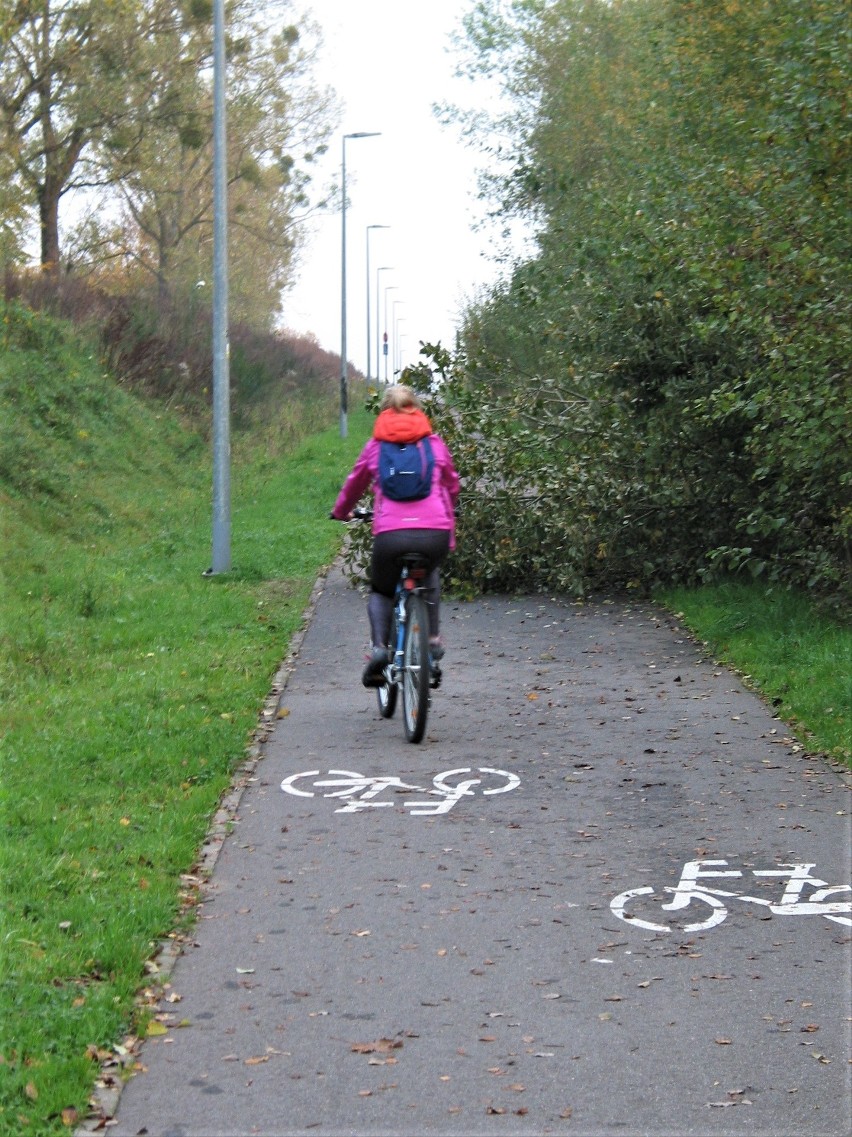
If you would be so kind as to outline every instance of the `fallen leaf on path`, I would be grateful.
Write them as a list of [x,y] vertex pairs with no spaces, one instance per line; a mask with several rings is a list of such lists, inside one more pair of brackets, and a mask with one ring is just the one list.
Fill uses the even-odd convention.
[[402,1040],[398,1039],[393,1039],[381,1038],[373,1042],[358,1042],[351,1044],[351,1051],[353,1052],[366,1054],[371,1053],[389,1053],[392,1049],[402,1048],[403,1044]]

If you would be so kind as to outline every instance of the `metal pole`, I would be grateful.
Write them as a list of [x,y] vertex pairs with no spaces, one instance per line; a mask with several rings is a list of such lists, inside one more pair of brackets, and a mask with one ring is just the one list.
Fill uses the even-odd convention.
[[[399,286],[386,286],[384,290],[384,321],[385,335],[387,335],[388,322],[387,318],[388,306],[387,295],[389,291],[397,290]],[[386,387],[388,383],[388,353],[385,351],[384,360],[385,365],[384,370],[384,380]]]
[[[396,376],[397,340],[397,327],[398,319],[396,315],[396,310],[397,306],[405,304],[405,301],[397,299],[392,302],[392,348],[394,376]],[[394,377],[395,383],[397,381]]]
[[341,268],[341,348],[340,371],[340,438],[346,438],[348,433],[348,371],[346,325],[346,152],[346,140],[377,136],[379,132],[355,132],[344,135],[342,141],[342,233]]
[[380,365],[381,351],[380,347],[381,333],[381,318],[379,309],[380,285],[381,273],[385,271],[389,271],[393,270],[393,266],[381,266],[376,273],[376,373],[376,380],[381,383],[380,372]]
[[[380,224],[366,226],[366,307],[367,329],[367,380],[369,385],[371,378],[371,340],[372,336],[370,310],[371,279],[370,274],[370,231],[374,229],[386,229],[391,226]],[[378,357],[377,358],[377,375],[378,380]]]
[[213,499],[212,574],[227,572],[231,566],[230,540],[231,522],[230,499],[230,417],[228,315],[227,208],[225,81],[226,63],[224,25],[224,0],[214,0],[214,281],[213,304]]
[[[398,369],[401,377],[403,369],[403,350],[402,346],[403,340],[407,339],[408,337],[407,333],[400,333],[398,340]],[[403,322],[401,319],[399,322]]]

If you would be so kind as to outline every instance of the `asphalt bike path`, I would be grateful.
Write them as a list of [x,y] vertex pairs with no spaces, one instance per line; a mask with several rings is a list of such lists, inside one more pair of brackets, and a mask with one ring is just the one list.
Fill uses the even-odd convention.
[[193,944],[176,960],[160,1010],[166,1033],[146,1040],[109,1131],[170,1137],[481,1135],[520,1134],[818,1137],[852,1132],[850,1097],[851,938],[849,777],[819,757],[811,757],[734,674],[712,662],[670,616],[640,602],[576,603],[548,596],[444,603],[445,667],[422,745],[406,744],[400,718],[379,719],[374,693],[359,684],[367,626],[364,602],[335,569],[324,582],[280,701],[280,716],[241,795],[203,896]]

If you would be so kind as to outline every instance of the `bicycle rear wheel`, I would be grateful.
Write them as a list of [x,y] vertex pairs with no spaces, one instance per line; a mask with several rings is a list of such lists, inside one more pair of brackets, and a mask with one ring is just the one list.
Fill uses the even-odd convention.
[[398,691],[397,685],[391,679],[394,662],[398,632],[395,610],[390,635],[389,656],[390,660],[383,675],[383,683],[377,689],[377,697],[378,709],[381,717],[388,719],[394,715],[397,701]]
[[429,685],[428,614],[423,598],[415,593],[408,596],[403,661],[403,673],[402,692],[404,727],[407,741],[419,744],[425,732],[429,705]]

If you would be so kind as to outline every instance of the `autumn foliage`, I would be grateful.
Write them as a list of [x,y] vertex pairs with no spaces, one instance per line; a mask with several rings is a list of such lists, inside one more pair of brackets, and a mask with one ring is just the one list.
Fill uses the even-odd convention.
[[467,313],[460,353],[449,363],[445,402],[454,406],[442,424],[473,487],[463,517],[457,577],[490,588],[538,585],[576,590],[693,582],[731,571],[804,587],[835,599],[848,593],[851,522],[848,353],[849,21],[842,0],[559,0],[549,3],[477,3],[466,20],[469,71],[500,77],[511,111],[484,130],[480,119],[467,124],[500,170],[484,187],[498,217],[524,220],[536,233],[536,251]]

